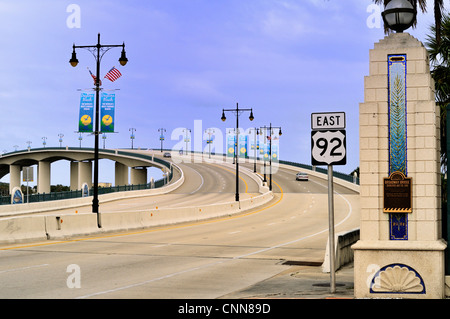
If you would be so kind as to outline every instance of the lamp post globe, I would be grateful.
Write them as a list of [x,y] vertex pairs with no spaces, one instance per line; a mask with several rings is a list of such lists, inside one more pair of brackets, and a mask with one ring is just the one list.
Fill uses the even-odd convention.
[[412,26],[416,20],[417,10],[413,6],[408,0],[392,0],[385,6],[385,10],[381,13],[385,24],[392,30],[396,31],[397,33],[401,33]]

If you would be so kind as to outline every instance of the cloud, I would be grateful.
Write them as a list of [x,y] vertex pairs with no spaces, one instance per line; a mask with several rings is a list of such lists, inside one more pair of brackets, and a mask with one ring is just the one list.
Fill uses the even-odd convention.
[[311,16],[305,8],[305,7],[286,1],[282,1],[271,7],[264,13],[260,24],[262,33],[278,40],[292,40],[300,38],[303,35],[309,33],[314,33],[319,31],[318,29],[314,28],[311,20]]

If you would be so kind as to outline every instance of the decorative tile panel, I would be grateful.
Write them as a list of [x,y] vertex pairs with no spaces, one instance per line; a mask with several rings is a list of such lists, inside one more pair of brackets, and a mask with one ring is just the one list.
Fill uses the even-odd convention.
[[[406,55],[388,55],[388,87],[389,109],[389,175],[395,172],[400,172],[407,177],[407,106],[406,89],[407,59]],[[405,214],[389,213],[390,229],[390,240],[408,240],[408,215]]]

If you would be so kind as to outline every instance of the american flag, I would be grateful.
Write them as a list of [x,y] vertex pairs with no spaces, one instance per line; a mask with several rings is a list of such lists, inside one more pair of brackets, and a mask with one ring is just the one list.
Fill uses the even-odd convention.
[[119,70],[117,70],[114,66],[105,76],[105,78],[109,79],[112,83],[113,82],[118,79],[122,75]]
[[[94,86],[96,83],[96,76],[88,69],[90,74],[94,81]],[[101,79],[99,82],[99,85],[102,85]]]

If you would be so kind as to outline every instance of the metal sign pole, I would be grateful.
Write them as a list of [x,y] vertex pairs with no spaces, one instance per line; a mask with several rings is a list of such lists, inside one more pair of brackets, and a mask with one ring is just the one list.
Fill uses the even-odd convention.
[[329,247],[330,269],[330,289],[331,293],[336,293],[335,267],[335,246],[334,223],[334,201],[333,178],[333,165],[328,165],[328,195],[329,217]]

